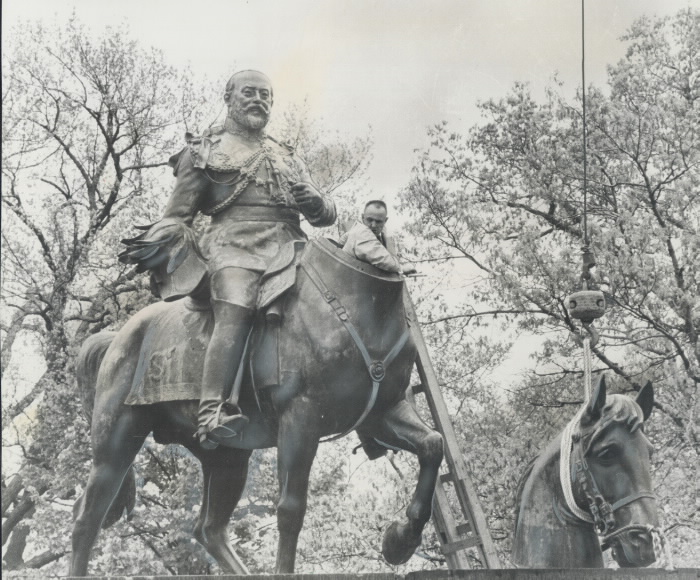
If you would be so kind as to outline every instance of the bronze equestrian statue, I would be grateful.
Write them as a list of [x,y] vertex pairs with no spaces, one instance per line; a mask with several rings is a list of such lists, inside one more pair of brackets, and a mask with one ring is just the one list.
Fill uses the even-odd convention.
[[[650,467],[651,444],[643,432],[643,424],[650,417],[654,397],[652,383],[647,383],[634,400],[623,395],[606,395],[605,378],[601,377],[590,402],[529,466],[521,480],[516,501],[516,526],[511,560],[516,567],[533,568],[604,568],[603,549],[612,548],[613,557],[621,567],[641,567],[651,565],[659,556],[660,537],[656,500],[652,490]],[[561,478],[570,478],[569,484]]]
[[[309,474],[319,442],[357,431],[363,441],[372,441],[376,447],[403,449],[417,454],[420,468],[416,489],[403,522],[394,522],[385,533],[382,552],[390,564],[406,562],[421,542],[422,529],[431,515],[432,497],[443,453],[441,436],[423,422],[404,397],[416,355],[403,303],[404,281],[400,274],[386,272],[353,258],[329,240],[317,239],[302,247],[305,236],[298,226],[301,214],[313,225],[328,225],[335,220],[335,207],[315,189],[294,153],[263,134],[272,102],[272,89],[266,76],[247,70],[228,81],[225,99],[230,108],[225,126],[189,140],[188,147],[172,159],[178,179],[164,218],[128,243],[121,259],[151,273],[152,284],[164,300],[141,310],[117,333],[99,333],[86,341],[75,365],[80,389],[92,420],[93,465],[85,492],[76,504],[70,575],[86,575],[90,553],[99,531],[122,513],[133,485],[132,462],[149,433],[160,443],[180,443],[202,462],[204,485],[201,511],[194,534],[227,574],[246,572],[229,543],[226,527],[245,485],[251,450],[277,446],[280,497],[277,509],[279,536],[276,573],[293,573],[298,538],[306,508]],[[199,247],[190,226],[197,211],[213,216]]]

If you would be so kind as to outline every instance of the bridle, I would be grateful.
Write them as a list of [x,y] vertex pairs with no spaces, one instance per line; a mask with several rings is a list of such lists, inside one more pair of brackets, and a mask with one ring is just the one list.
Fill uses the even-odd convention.
[[[583,407],[567,426],[562,435],[560,459],[560,480],[567,507],[573,516],[580,521],[593,524],[596,531],[600,537],[602,550],[606,550],[616,543],[621,535],[633,531],[646,532],[650,533],[656,530],[655,526],[647,524],[628,524],[618,528],[615,513],[619,509],[641,499],[647,498],[657,500],[656,496],[649,490],[638,491],[612,503],[608,502],[603,496],[587,463],[584,451],[584,437],[576,428],[584,411]],[[579,495],[586,503],[585,511],[578,504],[574,496],[574,485]]]
[[642,490],[624,497],[611,504],[603,497],[585,458],[581,436],[574,435],[572,441],[573,447],[571,459],[571,477],[578,489],[580,495],[587,504],[587,510],[590,515],[589,522],[593,524],[601,539],[601,549],[605,550],[611,547],[619,536],[627,532],[636,531],[651,532],[655,527],[648,524],[629,524],[618,528],[614,512],[642,498],[657,499],[655,494],[648,490]]

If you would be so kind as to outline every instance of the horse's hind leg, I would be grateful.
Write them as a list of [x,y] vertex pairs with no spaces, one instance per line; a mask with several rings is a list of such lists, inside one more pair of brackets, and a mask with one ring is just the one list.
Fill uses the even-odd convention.
[[442,435],[425,425],[414,409],[406,400],[403,400],[377,421],[361,428],[362,433],[375,438],[381,443],[415,453],[418,457],[420,469],[416,489],[406,512],[407,519],[406,523],[393,522],[385,533],[382,549],[385,559],[391,564],[400,564],[406,562],[420,544],[423,528],[431,516],[433,495],[440,465],[443,458]]
[[243,492],[247,478],[248,466],[251,451],[222,447],[212,451],[192,450],[201,461],[204,480],[202,502],[199,519],[194,532],[195,537],[215,559],[224,573],[242,575],[249,574],[248,570],[230,545],[227,528],[232,514]]
[[306,510],[309,476],[318,446],[319,437],[316,416],[318,412],[314,404],[304,397],[299,397],[292,402],[280,418],[278,437],[278,477],[280,489],[280,497],[277,509],[277,515],[279,534],[276,573],[294,573],[298,537],[302,527]]
[[107,512],[118,493],[125,475],[142,445],[148,431],[143,427],[146,420],[143,409],[133,408],[124,408],[115,418],[103,413],[93,426],[93,465],[84,494],[79,503],[72,534],[72,550],[70,576],[86,576],[90,553]]

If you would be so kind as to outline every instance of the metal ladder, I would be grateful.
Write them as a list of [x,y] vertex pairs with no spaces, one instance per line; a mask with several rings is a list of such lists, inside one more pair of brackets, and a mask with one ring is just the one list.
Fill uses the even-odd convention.
[[[477,559],[482,569],[497,569],[501,566],[486,520],[457,441],[456,435],[440,390],[436,373],[433,369],[412,301],[406,288],[404,290],[404,304],[414,342],[417,348],[416,366],[422,384],[409,389],[409,397],[421,391],[425,396],[436,428],[443,436],[447,472],[438,477],[433,504],[433,522],[449,569],[470,569]],[[448,498],[448,485],[453,486],[459,508],[456,514]]]

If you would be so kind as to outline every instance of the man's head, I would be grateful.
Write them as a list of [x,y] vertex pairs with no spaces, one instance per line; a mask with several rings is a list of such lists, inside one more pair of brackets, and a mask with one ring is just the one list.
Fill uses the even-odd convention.
[[234,74],[227,83],[224,99],[228,107],[228,116],[237,124],[246,129],[257,131],[261,130],[267,125],[273,101],[273,93],[270,81],[262,72],[247,70]]
[[384,201],[378,200],[370,200],[365,206],[362,218],[363,223],[372,230],[372,231],[378,238],[382,232],[387,219],[387,207]]

